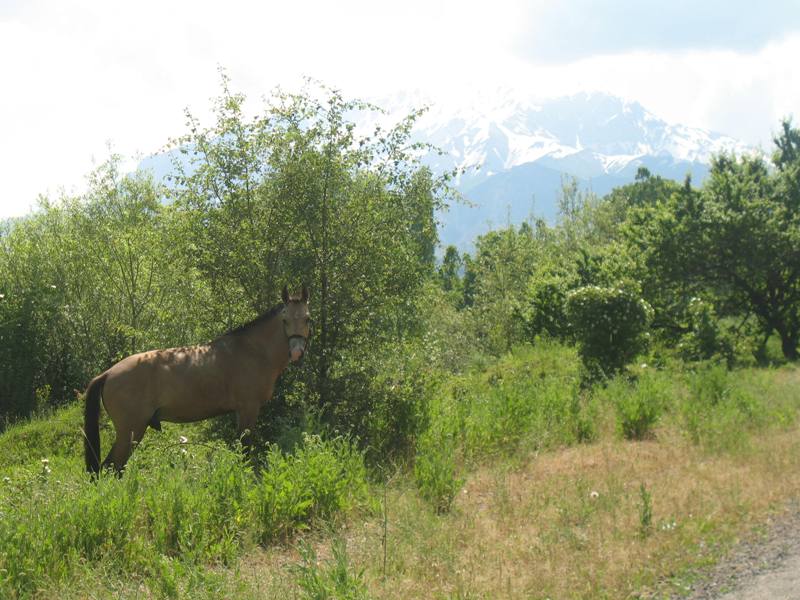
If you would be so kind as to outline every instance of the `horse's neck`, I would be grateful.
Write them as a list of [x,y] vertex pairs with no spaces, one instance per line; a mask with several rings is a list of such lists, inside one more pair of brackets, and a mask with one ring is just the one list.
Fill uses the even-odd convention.
[[281,319],[273,318],[253,327],[242,336],[246,341],[249,348],[261,355],[269,367],[275,370],[274,376],[277,377],[288,365],[289,348]]

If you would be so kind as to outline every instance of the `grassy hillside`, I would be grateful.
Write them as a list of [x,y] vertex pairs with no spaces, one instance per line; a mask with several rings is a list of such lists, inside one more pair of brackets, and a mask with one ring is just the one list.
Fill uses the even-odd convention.
[[[706,365],[693,370],[638,368],[633,378],[614,380],[604,387],[582,389],[575,350],[555,344],[539,344],[475,366],[469,373],[444,377],[427,400],[426,426],[417,440],[414,460],[391,471],[368,472],[362,453],[342,437],[308,434],[291,455],[273,449],[259,458],[257,470],[226,444],[210,439],[207,428],[167,426],[162,434],[148,433],[122,479],[104,477],[93,483],[83,474],[79,406],[73,406],[45,418],[10,427],[0,438],[0,597],[74,598],[115,596],[127,598],[272,597],[326,598],[485,597],[614,598],[682,584],[691,567],[713,560],[736,536],[800,493],[799,371],[795,368],[733,371]],[[104,449],[111,435],[103,431]]]

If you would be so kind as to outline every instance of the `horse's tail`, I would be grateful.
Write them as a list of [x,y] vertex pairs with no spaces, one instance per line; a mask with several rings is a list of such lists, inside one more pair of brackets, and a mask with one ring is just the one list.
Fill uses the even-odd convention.
[[91,381],[86,391],[85,407],[84,414],[84,440],[85,460],[87,471],[91,473],[99,473],[100,467],[100,447],[99,416],[102,391],[107,377],[107,373],[103,373]]

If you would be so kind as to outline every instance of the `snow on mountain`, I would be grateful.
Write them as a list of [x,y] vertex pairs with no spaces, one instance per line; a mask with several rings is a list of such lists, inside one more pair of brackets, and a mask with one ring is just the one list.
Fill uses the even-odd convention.
[[[556,218],[556,202],[562,175],[575,176],[583,187],[601,196],[615,187],[632,181],[639,166],[644,166],[655,174],[681,181],[688,173],[697,184],[706,176],[712,156],[724,151],[740,154],[750,152],[751,148],[734,138],[702,129],[667,123],[635,102],[602,93],[587,93],[547,100],[535,100],[521,96],[510,90],[502,90],[464,99],[460,106],[435,105],[419,121],[415,130],[416,140],[432,143],[443,150],[443,156],[430,156],[426,162],[436,171],[442,172],[455,167],[469,168],[456,183],[473,206],[456,205],[440,217],[440,238],[442,243],[469,249],[477,236],[490,228],[518,222],[533,215],[552,221]],[[424,96],[411,94],[378,102],[396,115],[426,104]]]
[[[556,217],[557,198],[563,176],[575,176],[581,185],[599,195],[632,181],[639,166],[645,166],[654,174],[678,180],[689,174],[697,185],[706,176],[711,157],[723,151],[734,151],[737,155],[753,151],[737,139],[702,129],[668,123],[645,109],[638,103],[603,93],[585,93],[553,99],[535,99],[510,89],[488,89],[448,102],[433,102],[425,94],[412,91],[372,100],[387,113],[360,113],[353,115],[360,130],[371,133],[375,127],[396,123],[414,109],[430,107],[418,120],[413,131],[414,140],[430,143],[442,150],[442,155],[430,154],[423,160],[438,173],[458,167],[467,168],[456,184],[472,205],[457,204],[439,216],[442,245],[454,244],[463,249],[471,247],[476,237],[490,228],[518,222],[534,215],[552,222]],[[142,165],[160,175],[171,170],[166,155],[146,158]]]
[[748,150],[746,145],[730,137],[696,128],[669,124],[646,110],[638,103],[601,93],[583,93],[568,97],[536,102],[513,98],[512,92],[505,92],[505,97],[495,97],[494,105],[465,99],[465,108],[433,109],[421,119],[416,130],[418,139],[438,145],[445,153],[434,166],[441,168],[481,165],[480,173],[462,184],[467,190],[491,175],[526,163],[539,161],[548,166],[571,165],[581,170],[572,174],[588,177],[620,173],[631,163],[646,156],[668,156],[677,161],[709,163],[711,156],[725,150],[741,153]]

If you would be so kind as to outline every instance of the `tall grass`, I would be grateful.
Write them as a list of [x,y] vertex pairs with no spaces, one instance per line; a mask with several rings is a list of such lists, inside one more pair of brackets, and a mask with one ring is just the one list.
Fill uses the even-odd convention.
[[419,436],[413,475],[422,496],[428,499],[438,512],[448,511],[468,469],[489,458],[515,455],[521,448],[526,453],[593,440],[608,421],[612,422],[621,438],[632,440],[656,438],[661,427],[677,429],[706,450],[719,452],[746,448],[751,434],[772,427],[785,427],[794,424],[800,404],[800,390],[781,385],[775,372],[745,368],[731,373],[723,365],[696,363],[659,370],[645,365],[588,390],[580,386],[580,364],[574,349],[552,342],[541,342],[534,346],[519,348],[494,363],[482,366],[478,371],[452,377],[429,402],[428,429]]
[[268,463],[258,476],[240,454],[220,444],[188,444],[152,435],[136,450],[122,479],[104,475],[94,482],[82,473],[78,463],[56,463],[53,467],[18,469],[0,483],[0,598],[27,597],[39,589],[66,581],[83,565],[103,563],[103,568],[129,577],[136,574],[158,581],[176,572],[163,566],[175,561],[188,569],[215,564],[229,564],[251,545],[287,536],[310,525],[316,518],[327,517],[368,499],[363,456],[345,439],[326,441],[309,435],[293,456],[274,450],[268,454]]
[[428,428],[419,438],[414,471],[415,479],[422,495],[430,500],[438,511],[446,511],[461,485],[460,471],[490,457],[512,454],[521,447],[530,450],[549,448],[591,439],[594,434],[593,409],[580,388],[580,366],[575,350],[553,342],[544,342],[536,346],[519,348],[495,363],[476,372],[454,377],[438,391],[429,404]]
[[715,452],[740,450],[746,448],[750,434],[771,427],[787,427],[795,422],[800,404],[800,390],[795,386],[782,386],[774,371],[745,370],[730,372],[721,365],[710,365],[689,373],[685,379],[686,391],[676,407],[676,412],[686,433],[693,442]]

